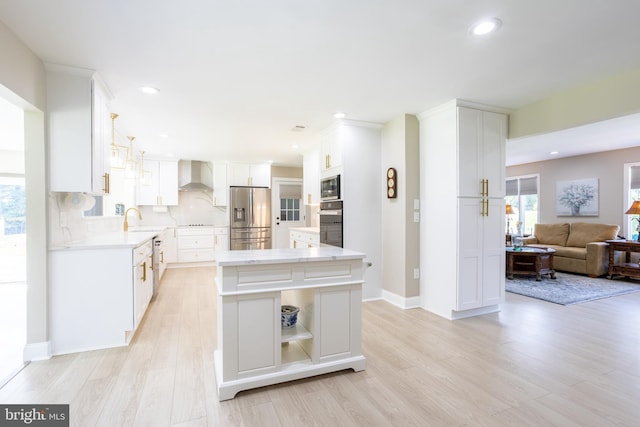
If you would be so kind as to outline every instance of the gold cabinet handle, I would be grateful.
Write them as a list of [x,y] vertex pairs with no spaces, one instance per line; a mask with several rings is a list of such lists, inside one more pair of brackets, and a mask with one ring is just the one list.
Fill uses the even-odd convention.
[[[485,216],[489,216],[489,201],[488,199],[484,199],[486,200],[484,201],[486,206],[485,211]],[[488,183],[487,184],[488,186]]]
[[[485,179],[485,196],[488,197],[489,197],[489,183],[488,179]],[[488,214],[488,210],[487,208],[487,212]]]
[[146,282],[147,277],[146,274],[146,260],[142,265],[142,281],[145,282]]
[[103,182],[104,186],[103,191],[105,194],[109,194],[110,192],[110,175],[109,173],[105,173],[103,176]]
[[150,255],[149,257],[150,261],[149,260],[150,264],[150,267],[153,272],[153,255]]
[[164,253],[162,250],[160,253],[160,263],[162,263],[163,265],[164,261]]
[[485,214],[484,207],[485,207],[484,203],[484,199],[482,199],[481,202],[481,216],[484,216]]

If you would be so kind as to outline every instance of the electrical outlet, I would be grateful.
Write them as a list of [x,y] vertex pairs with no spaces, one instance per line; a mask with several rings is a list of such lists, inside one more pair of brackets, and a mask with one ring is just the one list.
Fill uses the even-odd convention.
[[420,203],[419,199],[414,199],[414,210],[419,210],[420,208]]
[[420,277],[420,272],[419,268],[415,268],[413,273],[414,279],[419,279]]
[[414,223],[418,223],[420,220],[420,213],[415,211],[414,212],[414,219],[413,217]]

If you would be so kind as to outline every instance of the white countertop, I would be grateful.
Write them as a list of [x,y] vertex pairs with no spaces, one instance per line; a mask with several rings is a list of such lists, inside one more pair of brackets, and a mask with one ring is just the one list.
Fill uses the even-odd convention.
[[150,240],[160,233],[157,231],[132,231],[126,232],[123,231],[119,232],[114,232],[90,237],[85,239],[68,242],[62,245],[50,248],[50,250],[70,250],[95,249],[134,248]]
[[323,247],[319,248],[306,248],[294,249],[290,248],[280,249],[252,250],[237,250],[221,252],[216,257],[216,264],[219,266],[233,266],[259,264],[274,264],[300,262],[327,261],[334,260],[359,259],[364,259],[366,254],[359,252],[336,247]]
[[291,231],[295,231],[309,233],[319,233],[319,227],[292,227],[288,229]]

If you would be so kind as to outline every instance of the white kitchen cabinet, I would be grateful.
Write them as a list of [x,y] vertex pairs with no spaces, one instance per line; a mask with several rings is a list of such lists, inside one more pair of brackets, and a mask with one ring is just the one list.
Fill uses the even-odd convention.
[[225,227],[214,227],[214,252],[226,251],[230,250],[229,233],[229,227],[223,226]]
[[342,123],[346,123],[346,121],[342,122],[339,122],[322,132],[319,137],[320,139],[320,153],[319,157],[320,167],[320,173],[321,177],[332,176],[340,173],[340,168],[342,165],[343,154],[342,150],[343,148]]
[[[364,254],[337,248],[321,248],[296,251],[282,250],[259,251],[255,259],[250,260],[233,250],[218,259],[216,282],[218,294],[217,349],[215,353],[215,365],[219,400],[231,399],[239,391],[346,369],[363,370],[366,362],[361,350],[361,310]],[[281,328],[281,306],[286,304],[300,307],[297,324],[294,328]]]
[[271,187],[271,165],[266,163],[264,164],[236,163],[229,163],[227,171],[228,173],[228,186],[246,186]]
[[290,228],[290,248],[305,248],[320,247],[319,228],[306,227],[302,228]]
[[177,228],[173,227],[165,229],[164,238],[164,259],[166,264],[170,264],[177,263],[178,259],[177,250]]
[[303,193],[304,195],[303,200],[304,204],[320,204],[320,180],[319,155],[319,150],[313,150],[304,154],[303,159]]
[[484,192],[486,197],[505,197],[505,167],[496,165],[504,164],[505,157],[507,124],[504,114],[489,112],[470,108],[458,107],[458,142],[459,146],[458,155],[458,164],[462,166],[458,167],[458,196],[463,197],[482,197]]
[[127,345],[132,338],[147,308],[153,292],[153,276],[151,260],[151,240],[147,240],[134,248],[118,246],[111,248],[106,245],[88,249],[63,249],[50,251],[50,265],[51,289],[49,295],[49,325],[52,354],[61,354]]
[[507,116],[498,110],[455,100],[420,115],[421,197],[424,207],[421,218],[421,290],[422,304],[426,309],[449,319],[454,319],[497,311],[504,298],[505,263],[504,242],[504,192],[505,144]]
[[153,294],[153,269],[152,246],[152,242],[150,241],[134,249],[133,253],[134,261],[133,272],[134,284],[133,288],[134,308],[134,328],[136,330],[147,308]]
[[47,97],[47,112],[49,172],[50,190],[60,192],[85,192],[95,194],[109,194],[111,120],[109,107],[110,95],[96,71],[46,64]]
[[177,229],[177,255],[179,263],[204,262],[209,262],[215,260],[215,238],[214,227],[182,227]]
[[227,164],[219,163],[213,163],[213,186],[212,184],[213,191],[213,206],[228,206],[228,195],[229,193],[227,181]]
[[136,204],[141,206],[148,205],[154,206],[156,205],[173,206],[178,205],[178,161],[154,160],[150,160],[144,159],[143,164],[145,172],[145,179],[136,179]]
[[168,241],[170,237],[173,233],[173,229],[167,228],[158,236],[159,244],[157,251],[158,257],[159,279],[161,280],[163,276],[169,262],[167,255]]

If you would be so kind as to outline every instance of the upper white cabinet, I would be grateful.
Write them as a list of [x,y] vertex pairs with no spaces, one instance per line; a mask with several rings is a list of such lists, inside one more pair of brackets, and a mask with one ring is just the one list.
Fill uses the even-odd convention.
[[341,130],[341,126],[338,124],[329,128],[320,134],[320,151],[319,160],[321,176],[331,176],[339,173],[339,169],[343,162]]
[[319,150],[314,150],[304,154],[303,161],[303,178],[304,204],[320,204],[320,170],[318,166],[319,158]]
[[236,163],[229,163],[227,171],[228,186],[248,186],[271,187],[271,165],[266,163],[264,164]]
[[149,160],[145,159],[143,165],[145,173],[143,179],[138,179],[136,185],[136,205],[160,205],[171,206],[178,205],[178,162],[174,160]]
[[109,157],[111,126],[109,106],[110,97],[107,89],[95,71],[47,64],[46,71],[49,148],[49,182],[51,191],[68,192],[85,192],[95,194],[107,194],[109,190]]
[[227,164],[223,163],[214,163],[213,166],[213,206],[228,206],[228,195],[227,172]]
[[426,309],[449,319],[459,318],[496,311],[504,298],[504,272],[505,268],[504,235],[504,197],[505,143],[508,117],[497,109],[454,100],[420,115],[420,137],[421,201],[426,208],[422,210],[420,235],[421,249],[421,290],[422,304]]
[[507,128],[506,118],[503,114],[462,107],[458,107],[458,142],[459,146],[458,155],[458,195],[464,197],[505,197],[505,144]]

